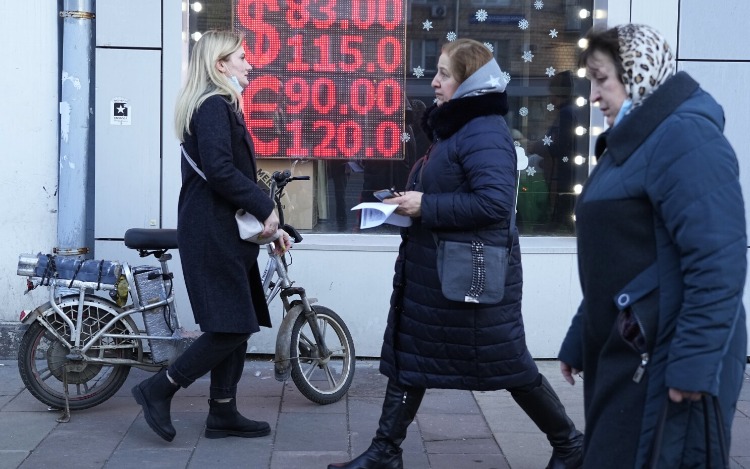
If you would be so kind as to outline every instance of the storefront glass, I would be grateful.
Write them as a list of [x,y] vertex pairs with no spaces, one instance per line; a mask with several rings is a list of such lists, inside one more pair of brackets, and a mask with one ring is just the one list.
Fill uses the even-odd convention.
[[360,231],[358,212],[349,210],[362,201],[374,201],[373,190],[403,187],[411,165],[430,145],[419,124],[422,113],[433,104],[432,80],[442,43],[466,36],[483,42],[491,49],[510,80],[507,90],[510,106],[506,119],[516,142],[529,156],[529,166],[519,174],[518,225],[524,236],[568,236],[573,234],[573,205],[589,170],[589,84],[578,75],[577,60],[581,38],[591,26],[592,0],[234,0],[205,0],[190,3],[190,34],[193,42],[207,29],[235,29],[245,33],[247,55],[257,74],[244,96],[246,117],[265,173],[284,167],[313,177],[307,188],[290,187],[289,206],[295,211],[290,221],[303,231],[329,233],[398,233],[398,228],[388,224]]

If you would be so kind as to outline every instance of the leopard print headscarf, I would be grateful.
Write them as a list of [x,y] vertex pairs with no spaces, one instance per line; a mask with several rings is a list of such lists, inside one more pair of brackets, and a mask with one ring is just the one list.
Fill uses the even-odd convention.
[[676,63],[670,47],[665,38],[657,31],[649,26],[637,24],[625,24],[617,27],[619,42],[619,53],[624,69],[623,80],[633,107],[637,107],[654,91],[676,73]]

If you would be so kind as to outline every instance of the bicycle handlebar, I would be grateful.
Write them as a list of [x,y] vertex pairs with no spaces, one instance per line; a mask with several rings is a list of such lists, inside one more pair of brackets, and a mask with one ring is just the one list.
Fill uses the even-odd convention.
[[[281,195],[285,186],[290,182],[296,180],[310,180],[310,176],[292,176],[290,170],[285,170],[283,171],[277,171],[273,172],[270,190],[270,194],[276,205],[278,212],[281,226],[285,226],[283,210],[281,202]],[[302,241],[300,236],[297,242]],[[295,239],[299,236],[298,234]]]

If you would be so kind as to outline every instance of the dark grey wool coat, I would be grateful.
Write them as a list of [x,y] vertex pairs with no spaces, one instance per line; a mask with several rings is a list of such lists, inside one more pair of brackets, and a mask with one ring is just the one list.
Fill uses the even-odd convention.
[[[707,467],[702,404],[672,403],[667,396],[669,387],[719,397],[727,439],[745,371],[747,344],[743,291],[745,283],[747,246],[744,204],[739,182],[737,157],[723,135],[724,117],[721,107],[683,71],[668,80],[597,142],[598,163],[585,186],[576,207],[579,271],[584,299],[563,343],[560,359],[583,372],[586,422],[584,468],[649,468],[660,416],[667,414],[662,443],[658,448],[658,468]],[[650,357],[641,382],[632,380],[642,357],[621,338],[615,321],[620,308],[628,309],[641,320]],[[717,441],[713,441],[712,467],[720,467]]]
[[182,157],[182,183],[178,207],[178,243],[185,281],[195,320],[202,331],[221,332],[252,333],[259,331],[259,326],[271,327],[270,315],[265,300],[257,261],[260,245],[243,241],[239,236],[234,216],[237,209],[242,208],[256,216],[261,221],[267,219],[274,209],[273,200],[257,185],[256,166],[253,154],[253,145],[242,115],[222,96],[216,95],[208,98],[193,115],[191,123],[191,134],[184,134],[184,148],[205,174],[207,181],[203,180]]
[[482,96],[454,99],[427,111],[425,125],[427,134],[433,137],[434,143],[426,156],[414,165],[407,189],[422,189],[421,218],[415,218],[411,227],[402,230],[402,240],[395,266],[394,287],[381,356],[380,371],[401,384],[420,387],[483,390],[505,389],[529,384],[537,377],[538,371],[527,349],[521,311],[522,273],[517,231],[513,232],[513,248],[505,285],[505,296],[500,304],[480,305],[450,301],[442,294],[436,266],[436,246],[433,233],[442,238],[469,240],[480,238],[487,244],[506,246],[507,228],[515,197],[516,155],[513,142],[503,116],[507,110],[506,94],[495,93]]

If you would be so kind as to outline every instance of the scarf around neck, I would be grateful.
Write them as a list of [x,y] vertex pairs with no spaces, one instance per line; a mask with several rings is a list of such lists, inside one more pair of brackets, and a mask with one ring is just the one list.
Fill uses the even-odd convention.
[[492,93],[501,93],[505,91],[508,81],[494,57],[476,71],[458,86],[451,99],[455,99],[463,97],[477,96]]

